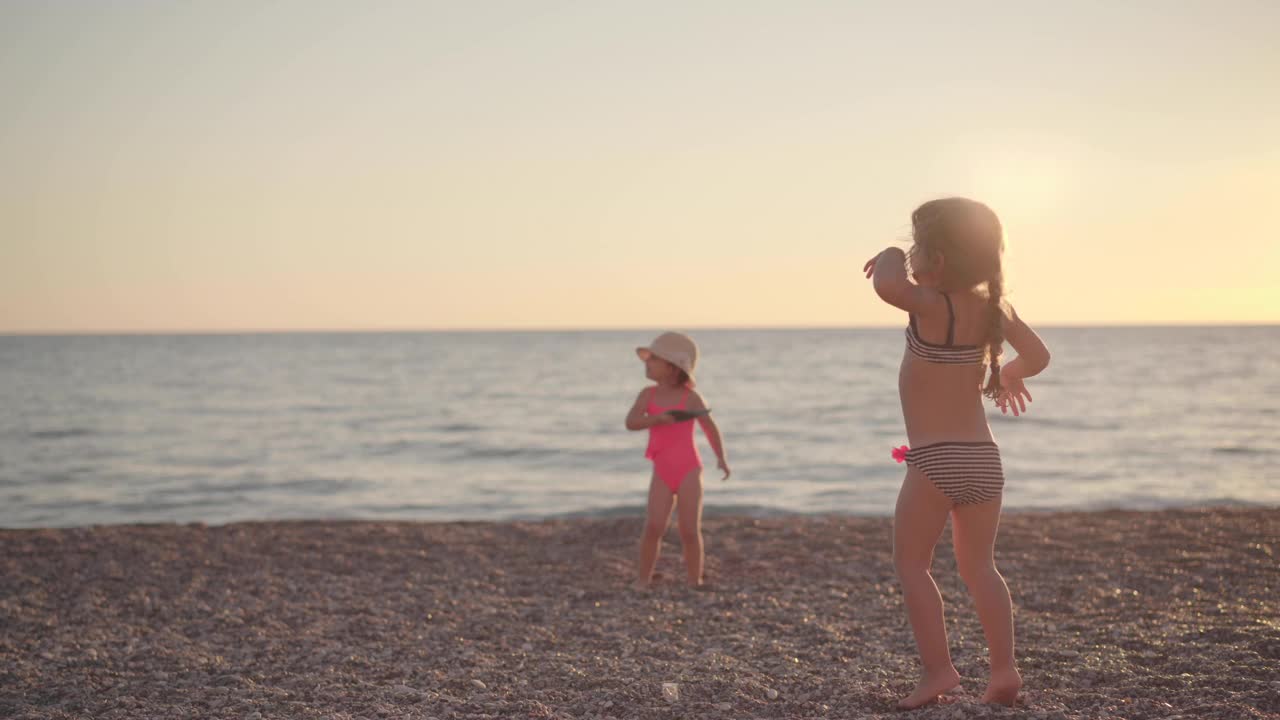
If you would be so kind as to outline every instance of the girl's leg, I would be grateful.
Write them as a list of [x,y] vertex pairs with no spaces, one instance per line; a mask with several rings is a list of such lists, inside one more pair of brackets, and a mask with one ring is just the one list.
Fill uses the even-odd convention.
[[983,702],[1013,705],[1022,683],[1014,662],[1014,632],[1011,601],[1007,585],[994,564],[994,546],[998,529],[1001,506],[1001,498],[984,503],[957,507],[953,515],[953,539],[959,573],[970,591],[989,647],[991,675],[990,683],[983,697]]
[[941,597],[930,571],[936,542],[944,527],[952,503],[924,474],[914,468],[909,468],[898,498],[894,522],[894,563],[902,586],[904,600],[923,666],[922,676],[915,690],[897,704],[902,709],[915,708],[933,701],[940,695],[958,684],[960,678],[950,658]]
[[637,587],[648,588],[659,555],[662,538],[668,526],[675,497],[664,483],[660,480],[655,472],[651,479],[646,520],[640,546]]
[[701,468],[689,472],[680,485],[677,494],[677,512],[679,529],[689,584],[696,587],[702,584],[704,557],[704,551],[701,524],[703,492],[701,477]]

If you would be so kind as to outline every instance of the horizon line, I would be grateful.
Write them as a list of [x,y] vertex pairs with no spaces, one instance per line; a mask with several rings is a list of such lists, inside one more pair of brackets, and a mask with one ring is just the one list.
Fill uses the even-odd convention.
[[[186,336],[364,334],[495,333],[614,332],[662,330],[668,326],[650,325],[604,326],[502,326],[414,327],[373,327],[229,328],[175,329],[109,329],[0,331],[0,337],[111,337],[134,336]],[[1206,322],[1205,323],[1153,322],[1088,323],[1073,322],[1037,324],[1039,328],[1051,329],[1196,328],[1251,328],[1280,327],[1280,321],[1268,322]],[[841,325],[689,325],[679,327],[692,331],[794,331],[817,330],[871,330],[900,328],[901,324]]]

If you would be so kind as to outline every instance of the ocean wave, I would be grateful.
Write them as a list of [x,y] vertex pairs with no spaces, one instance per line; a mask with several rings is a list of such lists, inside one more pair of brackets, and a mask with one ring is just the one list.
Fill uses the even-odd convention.
[[1007,415],[997,412],[988,415],[989,421],[997,423],[1013,423],[1070,430],[1075,430],[1095,432],[1104,431],[1115,431],[1123,429],[1124,425],[1117,421],[1103,421],[1084,418],[1050,417],[1034,414],[1033,409],[1029,407],[1028,413],[1019,416]]
[[373,457],[387,457],[401,454],[422,446],[421,443],[405,440],[397,440],[388,442],[376,443],[366,443],[361,448],[364,453]]
[[374,386],[383,384],[384,379],[376,377],[367,377],[351,375],[336,375],[332,377],[335,382],[348,385],[367,386]]
[[458,433],[478,432],[485,430],[482,426],[466,423],[454,423],[430,427],[427,431],[451,434]]
[[40,440],[51,440],[84,437],[95,435],[95,431],[84,428],[67,428],[65,429],[56,429],[32,431],[28,433],[28,438]]
[[228,453],[223,455],[158,455],[153,458],[157,465],[173,469],[226,470],[255,464],[259,459],[248,456]]
[[479,460],[526,459],[535,459],[561,455],[562,451],[555,448],[524,446],[510,446],[506,447],[486,446],[472,446],[461,454],[466,459]]
[[429,513],[451,508],[436,504],[410,503],[380,506],[378,505],[365,505],[355,506],[349,509],[357,517],[366,513],[381,516],[392,515],[402,513]]
[[[519,514],[511,517],[512,520],[548,520],[590,518],[609,518],[634,517],[643,518],[647,507],[642,504],[622,504],[596,508],[591,508],[551,514]],[[798,516],[809,514],[769,506],[749,504],[721,504],[704,506],[704,516],[725,516],[772,517]]]
[[346,406],[330,404],[316,403],[309,403],[292,406],[290,410],[308,414],[331,414],[340,412],[350,409]]
[[304,492],[308,494],[330,495],[349,490],[371,486],[369,481],[353,478],[341,478],[311,477],[265,483],[258,489],[270,491]]
[[1253,446],[1233,445],[1214,446],[1210,452],[1221,454],[1247,456],[1255,456],[1275,454],[1276,450],[1271,448]]
[[152,516],[175,510],[185,510],[193,507],[204,508],[211,508],[226,505],[226,501],[196,498],[186,499],[179,501],[168,501],[149,498],[147,500],[106,503],[101,504],[102,511],[117,513],[125,515]]
[[75,477],[73,474],[64,472],[45,473],[41,477],[42,484],[51,485],[63,485],[78,482],[83,478]]

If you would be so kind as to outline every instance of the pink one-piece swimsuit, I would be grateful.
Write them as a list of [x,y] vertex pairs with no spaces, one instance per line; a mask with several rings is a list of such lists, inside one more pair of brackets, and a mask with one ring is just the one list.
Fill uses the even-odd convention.
[[[682,482],[691,470],[703,468],[702,460],[694,441],[695,421],[685,421],[662,425],[657,425],[649,428],[649,441],[645,456],[652,461],[658,477],[673,493],[677,492]],[[657,415],[669,410],[686,409],[689,394],[687,390],[678,405],[671,407],[660,407],[655,402],[657,387],[650,391],[647,412],[651,415]]]

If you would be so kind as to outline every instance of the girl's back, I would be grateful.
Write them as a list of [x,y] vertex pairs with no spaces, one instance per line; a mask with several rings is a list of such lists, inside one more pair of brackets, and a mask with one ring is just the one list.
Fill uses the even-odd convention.
[[[913,316],[914,327],[907,327],[908,339],[899,372],[899,392],[909,442],[914,446],[945,440],[976,441],[992,441],[983,406],[982,384],[986,373],[985,349],[989,324],[987,298],[973,292],[961,292],[938,299],[941,312],[927,312]],[[953,313],[948,313],[948,300]]]

